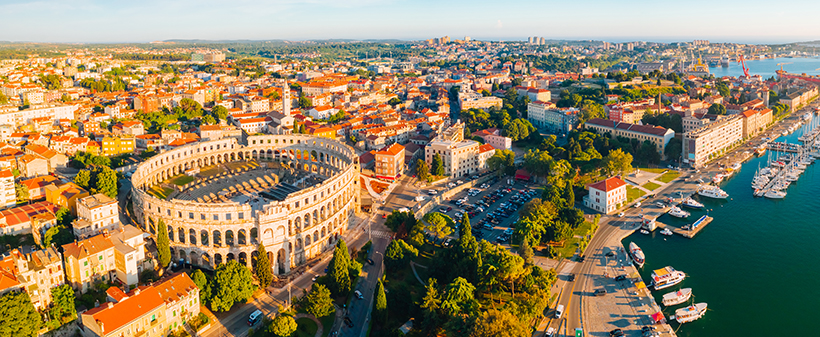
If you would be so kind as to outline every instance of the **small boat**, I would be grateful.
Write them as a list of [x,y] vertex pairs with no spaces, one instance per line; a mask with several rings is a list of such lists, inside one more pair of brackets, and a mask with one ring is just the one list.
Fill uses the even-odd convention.
[[678,207],[676,206],[672,206],[669,211],[668,214],[675,217],[681,218],[685,218],[689,216],[691,214],[688,212],[684,211]]
[[764,195],[764,197],[771,199],[783,199],[786,195],[786,193],[782,191],[774,190],[769,190],[771,191],[767,191]]
[[719,188],[715,186],[701,186],[697,193],[702,196],[717,199],[725,199],[729,196],[726,192]]
[[692,295],[692,288],[684,288],[677,291],[668,293],[663,295],[662,304],[667,307],[680,304],[685,302],[689,300]]
[[642,229],[641,228],[640,233],[647,235],[651,233],[650,232],[644,229]]
[[684,273],[676,270],[670,266],[666,266],[666,267],[659,269],[654,270],[651,275],[652,285],[656,291],[658,290],[670,287],[682,282],[685,277]]
[[676,321],[681,324],[691,322],[697,320],[705,314],[707,307],[707,303],[699,303],[683,308],[677,309],[674,316]]
[[645,256],[643,252],[640,247],[639,247],[633,242],[631,242],[629,246],[629,252],[631,257],[634,262],[639,268],[643,267],[643,266],[645,262]]
[[725,175],[723,174],[718,173],[712,178],[712,182],[716,184],[719,184],[724,179]]
[[682,201],[681,205],[687,207],[696,209],[700,209],[704,207],[704,205],[698,202],[691,198],[687,198]]
[[663,235],[669,236],[673,235],[673,233],[670,229],[666,228],[659,232]]
[[736,171],[740,169],[742,168],[740,167],[742,167],[740,163],[736,163],[731,166],[731,169]]

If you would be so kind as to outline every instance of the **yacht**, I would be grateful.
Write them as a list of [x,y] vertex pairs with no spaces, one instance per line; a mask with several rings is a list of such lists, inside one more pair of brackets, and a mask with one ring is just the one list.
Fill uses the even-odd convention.
[[682,201],[681,205],[687,207],[696,209],[700,209],[704,207],[704,205],[698,202],[691,198],[687,198]]
[[674,316],[676,321],[681,324],[691,322],[697,320],[705,314],[707,307],[707,303],[699,303],[683,308],[677,309]]
[[688,212],[684,211],[678,207],[676,206],[672,206],[669,211],[668,214],[675,217],[681,218],[685,218],[689,216],[691,214]]
[[645,257],[643,252],[640,247],[639,247],[633,242],[631,242],[629,246],[629,252],[632,259],[639,268],[643,267],[643,266],[645,262]]
[[677,291],[671,292],[663,295],[662,304],[667,307],[683,303],[687,301],[691,298],[692,294],[692,288],[684,288]]
[[728,197],[728,193],[719,188],[715,186],[701,186],[697,193],[702,196],[711,198],[720,199],[725,199]]
[[652,285],[655,290],[659,290],[673,286],[681,282],[685,277],[684,273],[676,270],[670,266],[667,266],[661,269],[657,269],[653,271],[651,277],[652,281]]
[[776,190],[769,190],[771,191],[767,191],[764,195],[764,197],[771,199],[783,199],[786,195],[786,193],[782,191]]

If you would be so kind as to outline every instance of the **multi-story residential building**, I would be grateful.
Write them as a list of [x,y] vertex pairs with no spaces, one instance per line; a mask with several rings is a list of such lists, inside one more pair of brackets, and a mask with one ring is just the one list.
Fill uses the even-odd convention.
[[345,92],[347,89],[347,82],[339,80],[331,80],[329,81],[318,81],[305,83],[301,88],[302,92],[305,96],[317,95],[326,93],[341,92]]
[[42,250],[37,250],[26,254],[16,249],[12,250],[9,254],[0,258],[0,294],[10,289],[21,289],[26,291],[35,307],[39,310],[47,309],[51,302],[51,289],[64,284],[65,280],[62,262],[62,256],[56,248],[48,247]]
[[1,171],[0,172],[0,207],[11,207],[16,205],[16,196],[15,183],[13,173],[11,169],[6,169]]
[[463,135],[464,123],[459,122],[447,129],[431,141],[425,148],[425,160],[432,168],[433,158],[437,153],[442,159],[445,175],[453,177],[460,177],[469,175],[478,172],[483,165],[479,160],[479,143],[472,140],[464,140]]
[[77,216],[77,201],[82,198],[89,196],[89,192],[72,182],[62,184],[51,184],[44,187],[45,193],[46,201],[50,202],[59,207],[68,208],[72,215]]
[[625,204],[627,200],[626,183],[619,177],[612,177],[597,183],[591,184],[588,187],[589,194],[583,197],[583,202],[586,207],[605,214],[609,214],[614,212]]
[[34,240],[39,242],[40,232],[56,224],[56,218],[54,214],[58,209],[55,205],[45,201],[41,201],[34,203],[20,206],[0,211],[0,235],[7,235],[34,234]]
[[226,56],[223,52],[219,51],[208,51],[206,52],[198,52],[192,53],[191,57],[191,61],[196,62],[216,63],[224,61]]
[[512,141],[509,137],[501,136],[501,130],[496,128],[490,128],[483,130],[477,131],[472,133],[471,136],[475,137],[479,137],[483,139],[485,144],[489,144],[495,149],[506,150],[510,150],[512,146]]
[[484,97],[482,94],[474,92],[461,90],[458,95],[460,109],[465,110],[474,108],[478,109],[487,110],[492,107],[501,108],[503,104],[503,100],[501,98],[492,96]]
[[685,133],[693,130],[698,129],[710,123],[712,121],[708,118],[704,118],[703,114],[697,115],[691,114],[682,118],[682,131]]
[[743,118],[739,115],[732,115],[730,116],[725,116],[715,121],[700,128],[684,133],[683,140],[683,162],[695,168],[701,167],[715,156],[724,150],[735,144],[743,139]]
[[375,173],[377,178],[392,180],[397,179],[403,171],[405,166],[404,159],[404,146],[397,143],[394,144],[375,152]]
[[102,143],[101,154],[104,156],[113,156],[126,153],[133,153],[135,149],[136,145],[135,138],[131,137],[123,136],[108,136],[103,138]]
[[47,187],[51,185],[55,185],[61,181],[57,178],[50,175],[41,176],[27,179],[18,182],[28,191],[28,200],[38,200],[46,197],[45,192]]
[[35,177],[49,174],[48,161],[40,157],[29,154],[25,154],[17,158],[17,168],[20,172],[23,177]]
[[97,235],[105,231],[113,231],[119,224],[119,214],[117,201],[103,194],[98,193],[93,195],[82,198],[77,201],[76,209],[78,218],[73,222],[73,229],[75,237],[82,239]]
[[25,147],[25,153],[33,155],[40,158],[45,159],[48,163],[48,168],[50,172],[55,172],[58,168],[62,168],[66,166],[68,162],[68,157],[63,154],[57,152],[45,146],[36,144],[30,144]]
[[662,157],[665,157],[664,151],[668,143],[675,135],[674,130],[656,126],[614,122],[614,121],[595,118],[590,120],[585,123],[585,128],[594,130],[600,134],[610,133],[614,137],[625,137],[631,139],[636,139],[641,142],[647,141],[651,142]]
[[542,131],[558,134],[565,134],[577,128],[578,124],[578,114],[580,110],[573,108],[558,108],[550,102],[535,101],[528,104],[528,120],[538,129]]
[[198,316],[200,307],[199,290],[190,278],[184,273],[179,273],[152,285],[139,287],[128,293],[116,287],[111,287],[107,292],[109,302],[87,311],[81,314],[81,319],[84,329],[81,329],[83,337],[162,337],[170,334],[179,328],[189,319]]
[[489,144],[483,144],[479,146],[478,153],[478,169],[481,171],[485,171],[489,168],[487,164],[487,160],[492,157],[496,153],[496,149],[493,145]]
[[741,115],[743,120],[743,138],[747,139],[766,129],[773,120],[773,111],[767,108],[766,109],[754,110],[747,110],[739,114]]
[[96,282],[103,281],[111,281],[118,279],[125,284],[136,284],[144,256],[144,233],[135,227],[129,225],[120,227],[112,232],[107,232],[68,244],[62,246],[67,280],[75,290],[85,291]]
[[818,86],[811,86],[806,88],[801,88],[793,92],[787,94],[786,97],[780,98],[780,103],[788,105],[793,112],[798,106],[805,105],[811,99],[818,96]]

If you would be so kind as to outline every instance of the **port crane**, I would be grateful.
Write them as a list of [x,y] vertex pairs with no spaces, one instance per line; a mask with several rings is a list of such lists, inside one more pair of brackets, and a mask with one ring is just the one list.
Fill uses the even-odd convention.
[[780,71],[783,72],[783,68],[782,66],[784,65],[791,64],[794,62],[786,62],[782,63],[779,63],[775,65],[780,66]]
[[749,69],[746,67],[744,57],[742,53],[738,53],[738,62],[741,63],[742,67],[745,77],[749,78],[750,77],[749,73]]

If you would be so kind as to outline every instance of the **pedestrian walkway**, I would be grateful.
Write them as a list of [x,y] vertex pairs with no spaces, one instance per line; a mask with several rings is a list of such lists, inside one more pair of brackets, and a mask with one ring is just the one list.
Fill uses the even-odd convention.
[[427,283],[421,279],[417,272],[416,267],[427,269],[427,267],[416,263],[413,261],[411,261],[410,264],[412,270],[415,277],[422,285],[427,286]]

